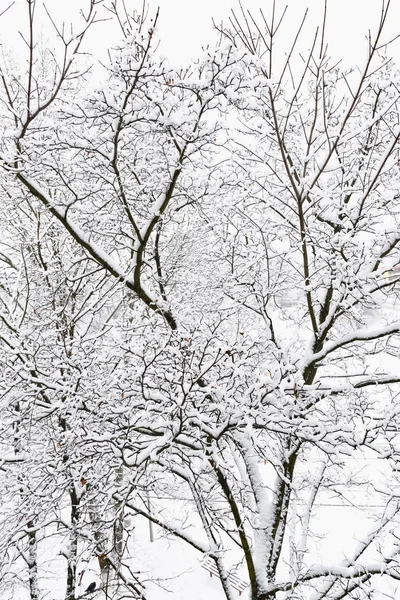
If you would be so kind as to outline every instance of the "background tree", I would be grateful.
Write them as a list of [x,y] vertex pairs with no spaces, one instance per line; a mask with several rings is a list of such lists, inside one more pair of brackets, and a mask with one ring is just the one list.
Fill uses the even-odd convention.
[[[64,60],[47,55],[45,69],[37,58],[34,34],[34,0],[30,0],[29,63],[24,76],[2,67],[4,118],[3,191],[18,218],[6,223],[1,341],[6,375],[3,394],[7,475],[12,469],[14,484],[4,484],[6,495],[17,494],[23,525],[15,518],[3,525],[2,546],[5,558],[15,551],[26,555],[32,576],[38,530],[42,540],[52,522],[62,527],[67,546],[66,599],[76,598],[78,565],[84,556],[97,556],[104,575],[102,588],[107,596],[109,572],[117,575],[113,595],[149,596],[132,558],[132,534],[123,528],[124,515],[137,514],[214,560],[227,599],[237,597],[232,572],[240,568],[253,600],[277,598],[368,598],[381,583],[399,580],[398,530],[399,510],[396,464],[398,378],[394,361],[400,325],[395,313],[399,235],[398,184],[398,75],[381,38],[391,2],[383,2],[376,35],[369,38],[367,63],[362,71],[343,72],[328,60],[325,35],[326,12],[301,69],[294,63],[303,23],[282,61],[274,54],[284,22],[273,1],[270,18],[234,11],[216,50],[186,69],[174,71],[152,49],[157,18],[147,24],[143,14],[121,16],[115,4],[110,9],[121,25],[122,45],[112,50],[103,82],[87,91],[87,68],[77,56],[85,31],[96,19],[97,2],[92,0],[81,31],[67,39],[59,30]],[[356,544],[344,539],[342,559],[327,562],[318,539],[317,507],[333,497],[343,506],[354,504],[354,491],[372,488],[377,505],[367,514],[368,530]],[[39,598],[40,580],[36,572],[30,586],[31,598]],[[377,457],[379,469],[353,469],[353,464],[369,465]],[[18,441],[23,433],[30,456],[23,456]],[[376,356],[384,357],[387,369],[378,364]],[[60,515],[68,505],[69,519]],[[384,472],[387,487],[379,486]]]

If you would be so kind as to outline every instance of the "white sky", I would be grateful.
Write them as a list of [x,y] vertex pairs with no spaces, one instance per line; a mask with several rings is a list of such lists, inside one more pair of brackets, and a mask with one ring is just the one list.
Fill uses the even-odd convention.
[[[150,15],[160,6],[160,16],[158,32],[161,42],[160,50],[174,62],[180,64],[185,63],[198,54],[202,46],[212,41],[212,18],[219,22],[223,19],[227,22],[231,8],[238,9],[238,0],[149,0]],[[366,34],[369,27],[375,32],[381,8],[381,0],[328,0],[328,38],[330,51],[336,60],[341,57],[346,65],[363,62],[366,51]],[[309,7],[308,27],[303,34],[301,44],[303,51],[308,48],[312,39],[312,31],[321,20],[325,0],[276,0],[280,10],[287,4],[288,8],[281,40],[289,44],[306,7]],[[21,51],[21,46],[18,31],[25,28],[27,23],[26,0],[15,0],[13,7],[0,18],[0,35],[2,40]],[[80,9],[88,7],[88,0],[47,0],[45,4],[57,23],[76,21]],[[90,49],[96,56],[104,55],[105,48],[110,45],[117,39],[107,23],[100,23],[96,27],[86,41],[86,49]],[[400,14],[400,0],[393,0],[385,38],[389,39],[399,32]],[[272,0],[242,0],[243,7],[257,13],[259,6],[268,15],[272,5]],[[41,19],[37,29],[42,28],[45,36],[51,34],[52,28],[47,18]],[[142,0],[126,0],[126,5],[132,9],[141,7]],[[390,54],[400,55],[400,44],[392,46]],[[0,13],[9,3],[13,0],[0,0]],[[43,4],[43,0],[37,0],[39,5]]]

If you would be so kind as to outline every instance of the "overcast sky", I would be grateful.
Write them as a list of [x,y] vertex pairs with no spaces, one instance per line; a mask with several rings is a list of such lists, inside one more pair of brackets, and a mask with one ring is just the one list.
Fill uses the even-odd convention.
[[[160,6],[160,19],[157,33],[161,42],[159,49],[175,63],[185,63],[200,52],[200,48],[213,40],[212,18],[219,22],[223,19],[226,23],[232,8],[238,9],[238,0],[148,0],[150,15]],[[381,0],[328,0],[328,37],[331,54],[336,58],[343,58],[346,65],[363,62],[367,48],[365,36],[369,27],[375,32],[381,9]],[[325,0],[277,0],[279,10],[288,5],[285,27],[282,31],[282,41],[291,39],[305,9],[309,7],[308,28],[304,30],[301,42],[303,50],[309,47],[312,36],[312,31],[321,20]],[[18,30],[26,28],[26,0],[16,0],[10,10],[0,18],[0,37],[21,51],[21,47],[18,41]],[[58,23],[75,21],[80,8],[88,6],[88,0],[46,0],[46,7]],[[91,50],[100,58],[108,45],[112,45],[116,35],[107,23],[98,24],[86,41],[86,48]],[[386,38],[388,39],[398,33],[400,18],[400,0],[393,0],[387,28]],[[258,7],[262,7],[266,15],[270,12],[272,0],[242,0],[243,7],[257,13]],[[39,18],[38,29],[43,28],[45,36],[51,34],[51,26],[47,18]],[[126,0],[127,6],[132,9],[141,7],[142,0]],[[0,7],[5,7],[13,0],[0,0]],[[400,55],[399,45],[392,47],[392,53]],[[37,0],[38,4],[43,4],[43,0]]]

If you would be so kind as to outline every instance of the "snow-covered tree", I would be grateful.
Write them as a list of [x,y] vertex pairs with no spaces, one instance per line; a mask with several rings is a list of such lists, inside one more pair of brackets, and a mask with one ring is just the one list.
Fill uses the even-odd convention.
[[[303,24],[286,47],[286,59],[274,54],[285,24],[273,1],[270,19],[262,12],[259,19],[242,9],[232,13],[229,26],[220,29],[220,44],[186,69],[174,70],[153,49],[158,16],[147,22],[143,13],[122,17],[115,2],[109,7],[121,26],[122,43],[110,51],[100,84],[89,79],[87,61],[78,55],[86,30],[95,25],[98,2],[91,0],[80,31],[68,38],[58,29],[63,54],[39,52],[34,39],[34,0],[28,0],[30,28],[28,69],[24,73],[8,57],[1,66],[3,226],[0,332],[2,370],[2,493],[4,497],[0,545],[3,567],[25,558],[30,598],[41,598],[40,553],[52,536],[62,541],[67,600],[80,596],[78,573],[89,556],[98,560],[105,595],[113,584],[113,597],[153,598],[132,557],[130,518],[145,518],[161,531],[196,549],[219,574],[226,599],[236,598],[239,572],[252,600],[371,598],[399,580],[398,383],[398,341],[400,325],[396,312],[400,236],[399,77],[383,36],[391,2],[384,2],[376,34],[369,38],[366,66],[345,73],[328,59],[325,31],[326,15],[300,65],[296,60]],[[341,546],[334,532],[341,524],[320,524],[330,504],[330,515],[362,512],[362,520],[342,532]]]

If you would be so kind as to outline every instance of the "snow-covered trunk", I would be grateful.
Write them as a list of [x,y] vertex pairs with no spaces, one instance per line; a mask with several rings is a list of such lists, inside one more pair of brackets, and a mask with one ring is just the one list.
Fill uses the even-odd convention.
[[40,596],[39,590],[37,556],[38,556],[37,549],[37,533],[34,521],[32,520],[28,522],[28,559],[29,581],[29,586],[30,600],[39,600]]
[[317,467],[316,472],[315,479],[313,484],[307,501],[302,520],[302,531],[298,550],[296,558],[296,565],[295,567],[296,571],[300,571],[303,567],[304,559],[307,549],[307,542],[310,531],[311,513],[324,476],[328,461],[327,457],[323,457],[321,464]]
[[118,563],[120,563],[122,558],[123,552],[123,535],[124,531],[123,520],[123,515],[122,511],[118,505],[117,508],[119,512],[116,518],[114,525],[114,546],[115,552],[117,556]]
[[75,592],[77,587],[77,567],[78,545],[78,539],[77,530],[79,519],[79,507],[80,499],[75,488],[74,484],[72,484],[69,491],[71,512],[71,524],[69,546],[67,570],[67,584],[65,600],[76,600]]
[[89,509],[89,514],[93,532],[93,537],[96,547],[96,552],[100,570],[100,575],[104,588],[107,589],[109,583],[110,565],[108,558],[108,554],[105,539],[102,533],[102,528],[104,524],[98,514],[97,507],[92,499]]
[[[123,554],[124,548],[124,508],[123,504],[120,500],[116,500],[115,507],[115,516],[113,536],[114,538],[114,549],[116,556],[118,567],[120,566]],[[122,484],[123,478],[123,472],[122,467],[119,466],[116,480],[117,486]]]
[[[254,575],[251,584],[252,594],[251,599],[257,600],[266,583],[266,576],[268,564],[268,550],[271,546],[271,536],[268,535],[271,516],[271,502],[268,496],[268,489],[261,475],[258,464],[259,458],[249,442],[247,436],[240,435],[236,437],[235,442],[240,452],[241,463],[233,447],[232,450],[236,455],[236,463],[240,471],[242,480],[247,482],[249,489],[247,500],[248,506],[252,515],[252,527],[254,534],[254,538],[251,550],[254,564]],[[249,571],[249,576],[251,579],[251,574]]]
[[249,575],[251,590],[251,596],[252,600],[257,600],[258,588],[253,554],[251,545],[252,543],[246,531],[243,516],[240,507],[236,501],[227,478],[221,468],[216,465],[213,465],[216,476],[221,489],[223,492],[227,501],[237,528],[242,549],[243,549],[247,570]]
[[[28,550],[27,562],[30,600],[39,600],[40,596],[38,577],[38,563],[37,532],[35,520],[32,517],[27,524]],[[20,417],[21,409],[20,404],[18,401],[15,406],[15,412],[17,416],[14,423],[14,450],[16,457],[21,451],[21,442],[20,438],[21,430],[21,421]]]

